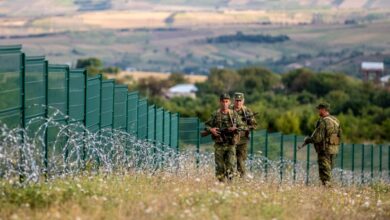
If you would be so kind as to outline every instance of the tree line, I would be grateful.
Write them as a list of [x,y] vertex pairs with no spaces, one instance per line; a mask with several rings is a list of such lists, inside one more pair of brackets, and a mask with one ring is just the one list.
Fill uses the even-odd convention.
[[211,38],[207,38],[207,43],[223,43],[240,42],[261,43],[278,43],[290,40],[290,38],[286,35],[276,35],[278,36],[264,35],[260,34],[256,35],[245,34],[239,31],[234,35],[222,35],[217,37]]
[[[390,141],[390,123],[390,91],[370,83],[365,83],[360,80],[341,73],[315,72],[308,69],[300,69],[281,74],[277,74],[262,68],[253,67],[236,70],[226,69],[211,69],[210,74],[205,82],[197,83],[198,90],[196,99],[178,97],[168,100],[162,97],[164,89],[160,88],[159,92],[149,93],[149,98],[155,103],[174,112],[178,112],[183,116],[196,116],[206,121],[211,113],[218,108],[218,97],[220,93],[225,92],[232,94],[237,91],[245,93],[245,103],[254,111],[260,113],[256,116],[259,123],[259,127],[273,132],[278,131],[288,134],[292,133],[296,134],[309,135],[313,129],[318,116],[315,106],[319,102],[325,101],[331,104],[331,113],[339,118],[342,125],[344,141],[359,143],[363,142],[382,143]],[[138,89],[145,95],[145,81],[136,86],[133,85],[132,89]],[[182,74],[174,74],[177,82],[186,82]],[[172,85],[173,83],[165,83]]]
[[[162,80],[151,77],[143,79],[137,82],[133,80],[128,86],[130,90],[139,90],[142,96],[147,96],[151,102],[173,112],[178,112],[183,116],[196,116],[205,121],[218,106],[218,98],[220,93],[227,92],[231,94],[238,91],[245,93],[245,103],[254,111],[260,113],[256,116],[259,123],[259,128],[268,130],[272,132],[279,131],[287,134],[291,133],[307,135],[313,130],[315,122],[318,118],[315,106],[318,102],[325,101],[331,103],[331,113],[337,116],[341,122],[345,141],[354,142],[365,142],[382,143],[390,141],[390,94],[389,90],[342,73],[326,72],[318,72],[308,69],[299,69],[280,74],[275,73],[267,69],[256,67],[249,67],[236,70],[232,69],[211,69],[207,81],[196,84],[198,90],[196,99],[181,97],[177,97],[168,100],[164,96],[165,91],[171,86],[181,83],[187,83],[184,74],[178,73],[171,74],[169,78]],[[89,69],[92,73],[104,71],[103,65],[94,59],[90,60],[80,60],[77,66]]]

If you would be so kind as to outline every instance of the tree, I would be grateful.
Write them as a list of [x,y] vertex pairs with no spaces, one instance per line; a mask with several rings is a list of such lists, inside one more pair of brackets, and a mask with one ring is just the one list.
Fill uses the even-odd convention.
[[89,76],[92,76],[97,74],[102,73],[103,65],[102,61],[100,59],[93,57],[89,58],[83,59],[78,59],[76,64],[76,68],[84,68],[86,69]]
[[170,75],[167,80],[169,82],[167,83],[169,86],[173,86],[179,84],[188,83],[188,80],[186,79],[184,74],[182,73],[174,73],[170,74]]
[[308,84],[309,86],[310,80],[314,77],[314,73],[311,70],[307,69],[297,69],[297,70],[290,71],[290,72],[282,76],[282,81],[288,91],[293,92],[301,92],[305,90],[307,90]]
[[350,98],[350,96],[346,93],[343,91],[337,90],[333,90],[335,91],[331,91],[327,94],[325,99],[332,103],[331,110],[333,114],[337,114],[341,112],[342,112],[343,109],[345,109],[345,104]]
[[301,134],[300,125],[300,118],[296,113],[289,111],[283,114],[277,119],[276,120],[276,127],[278,130],[279,131],[284,133],[287,134],[293,133],[294,134]]
[[240,81],[240,77],[237,72],[233,70],[223,69],[211,69],[210,74],[207,81],[202,83],[198,83],[197,85],[199,89],[200,92],[204,94],[209,93],[218,95],[222,93],[231,92],[236,91],[238,82]]
[[249,68],[239,69],[238,73],[242,79],[243,80],[241,80],[244,84],[242,89],[245,89],[247,93],[248,92],[253,92],[253,90],[257,90],[261,92],[267,91],[272,89],[274,87],[280,83],[280,81],[279,77],[268,70],[262,68],[256,67],[253,67]]
[[111,66],[104,68],[103,62],[99,59],[94,57],[89,57],[91,58],[82,59],[78,59],[76,64],[76,68],[82,68],[86,69],[89,76],[93,76],[97,74],[106,73],[112,73],[116,74],[116,73],[120,72],[120,68],[112,66]]
[[168,87],[167,82],[169,81],[164,80],[160,80],[156,78],[151,76],[152,77],[144,78],[140,79],[138,83],[138,88],[142,94],[143,94],[149,97],[152,96],[159,96],[163,95],[163,89]]

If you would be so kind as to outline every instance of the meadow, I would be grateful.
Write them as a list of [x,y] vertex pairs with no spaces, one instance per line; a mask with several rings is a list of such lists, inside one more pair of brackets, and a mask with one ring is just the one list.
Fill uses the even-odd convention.
[[390,215],[390,186],[380,183],[362,186],[357,186],[326,188],[314,185],[309,187],[301,184],[279,184],[255,178],[243,180],[236,180],[231,183],[219,183],[214,179],[212,170],[199,172],[195,170],[188,173],[177,174],[160,172],[154,174],[129,172],[122,174],[89,174],[52,180],[22,187],[17,187],[15,183],[0,180],[0,219],[388,219]]

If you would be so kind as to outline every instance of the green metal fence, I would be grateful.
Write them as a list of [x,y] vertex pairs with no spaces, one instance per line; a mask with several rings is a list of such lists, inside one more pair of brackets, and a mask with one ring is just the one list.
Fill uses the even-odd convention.
[[[172,114],[165,110],[148,104],[146,99],[141,99],[137,92],[129,92],[126,85],[118,85],[112,80],[103,80],[101,74],[94,77],[87,77],[87,71],[83,69],[72,69],[66,65],[50,64],[43,56],[26,57],[22,51],[20,45],[14,46],[0,46],[0,121],[10,128],[24,128],[28,127],[29,132],[34,133],[40,124],[48,117],[60,124],[81,123],[91,132],[98,132],[102,129],[113,129],[125,131],[135,135],[139,138],[168,145],[178,150],[178,114]],[[45,132],[45,162],[46,167],[51,154],[60,153],[61,148],[53,145],[61,145],[62,139],[66,141],[64,137],[58,137],[59,131],[57,126],[51,126]]]
[[[149,105],[146,99],[140,97],[137,91],[129,92],[126,86],[117,84],[112,80],[103,80],[101,74],[94,77],[88,77],[85,69],[72,69],[68,66],[51,64],[40,56],[25,56],[19,45],[14,46],[0,46],[0,121],[11,128],[28,126],[32,132],[44,119],[50,117],[59,124],[82,123],[91,132],[97,132],[103,129],[114,129],[126,131],[140,139],[148,140],[153,143],[161,143],[177,150],[196,152],[196,164],[201,162],[199,155],[208,152],[213,152],[213,143],[210,136],[201,137],[200,133],[204,128],[204,123],[195,117],[181,119],[179,113],[173,113],[153,105]],[[298,151],[297,146],[301,145],[304,137],[290,134],[272,133],[261,131],[252,131],[248,148],[249,156],[248,165],[251,170],[265,177],[276,173],[280,181],[287,179],[309,183],[316,178],[316,154],[310,145]],[[361,183],[378,178],[390,179],[390,145],[382,145],[346,144],[342,143],[336,162],[337,179]],[[47,166],[50,155],[54,153],[53,143],[60,144],[57,127],[49,127],[46,132],[44,149],[45,153],[44,162]]]

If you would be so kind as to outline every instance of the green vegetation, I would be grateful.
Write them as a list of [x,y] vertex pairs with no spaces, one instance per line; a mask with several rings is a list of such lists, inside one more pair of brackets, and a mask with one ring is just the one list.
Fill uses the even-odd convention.
[[290,38],[286,35],[271,36],[269,35],[246,35],[239,31],[234,35],[224,35],[213,38],[207,38],[207,43],[223,43],[240,42],[261,43],[266,43],[270,44],[275,43],[279,43],[290,40]]
[[93,57],[90,58],[82,59],[77,60],[76,68],[85,68],[87,71],[89,76],[93,76],[97,74],[106,73],[112,73],[114,74],[119,72],[121,70],[117,67],[112,67],[112,66],[104,68],[103,63],[100,59]]
[[331,113],[337,116],[342,124],[344,142],[369,142],[382,143],[390,141],[390,92],[382,87],[367,83],[341,73],[330,73],[324,72],[316,73],[308,69],[299,69],[280,75],[265,69],[254,67],[236,70],[224,69],[212,69],[208,79],[203,83],[198,83],[197,99],[179,97],[169,100],[162,98],[166,87],[153,88],[144,85],[153,85],[153,80],[149,79],[151,83],[143,82],[139,85],[131,88],[140,90],[142,94],[149,96],[153,102],[173,112],[179,112],[183,116],[197,116],[206,121],[211,113],[218,108],[218,95],[223,92],[228,92],[232,94],[237,91],[245,92],[246,98],[246,104],[256,112],[259,112],[258,119],[261,128],[286,133],[302,134],[309,135],[313,129],[315,122],[318,117],[314,106],[321,101],[328,101],[331,105]]

